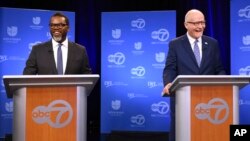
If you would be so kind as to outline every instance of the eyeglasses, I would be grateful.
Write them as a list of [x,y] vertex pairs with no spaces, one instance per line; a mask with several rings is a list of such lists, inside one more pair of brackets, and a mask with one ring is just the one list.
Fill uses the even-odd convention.
[[186,22],[191,24],[195,26],[203,25],[201,26],[205,25],[205,21],[201,21],[197,22]]
[[50,28],[62,28],[68,25],[63,23],[55,24],[51,23],[49,24]]

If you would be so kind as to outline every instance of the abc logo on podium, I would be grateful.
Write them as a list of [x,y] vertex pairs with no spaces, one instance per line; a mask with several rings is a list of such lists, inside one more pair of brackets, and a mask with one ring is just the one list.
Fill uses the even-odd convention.
[[[220,98],[213,98],[207,103],[200,103],[196,105],[195,110],[195,116],[200,120],[208,120],[210,123],[215,124],[219,124],[223,123],[228,119],[229,115],[229,107],[226,101]],[[214,112],[211,111],[214,110]]]
[[71,106],[67,101],[63,100],[54,100],[47,106],[38,106],[33,109],[32,114],[32,118],[34,122],[38,124],[42,124],[46,123],[50,125],[51,127],[56,128],[62,128],[66,126],[71,122],[73,115],[73,111]]

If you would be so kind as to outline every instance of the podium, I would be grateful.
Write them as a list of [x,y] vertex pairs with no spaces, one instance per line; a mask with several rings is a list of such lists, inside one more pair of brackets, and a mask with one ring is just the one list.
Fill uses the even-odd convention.
[[8,98],[13,98],[14,105],[13,118],[13,141],[87,141],[87,128],[86,124],[87,118],[87,97],[91,92],[99,78],[99,75],[95,74],[89,75],[7,75],[3,76],[6,91]]
[[173,82],[169,92],[175,93],[175,109],[176,141],[230,141],[230,124],[239,124],[239,90],[249,83],[250,76],[208,75],[179,75]]

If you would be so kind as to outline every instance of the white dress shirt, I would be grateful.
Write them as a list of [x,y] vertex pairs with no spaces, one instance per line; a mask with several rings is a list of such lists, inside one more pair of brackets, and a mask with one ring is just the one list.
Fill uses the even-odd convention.
[[[68,40],[67,37],[65,41],[61,43],[63,45],[61,46],[62,52],[63,66],[63,74],[65,73],[67,61],[68,55]],[[54,57],[56,65],[57,67],[57,52],[59,43],[57,42],[53,39],[52,38],[52,42]]]
[[[194,51],[194,46],[196,39],[192,38],[187,32],[187,35],[188,39],[193,51]],[[198,40],[198,44],[197,42],[199,48],[200,54],[200,59],[202,59],[202,41],[201,37],[196,40]]]

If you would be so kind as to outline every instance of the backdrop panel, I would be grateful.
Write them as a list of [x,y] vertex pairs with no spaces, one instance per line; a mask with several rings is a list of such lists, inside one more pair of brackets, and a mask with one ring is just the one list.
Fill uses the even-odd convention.
[[161,97],[161,92],[163,88],[162,77],[163,69],[165,65],[166,55],[168,51],[168,44],[170,40],[176,37],[176,11],[143,11],[139,12],[102,12],[101,51],[101,133],[109,133],[113,131],[168,131],[170,118],[169,113],[169,99]]
[[[250,21],[250,0],[231,0],[231,73],[235,75],[250,75],[250,43],[250,27],[249,29]],[[240,124],[250,124],[250,111],[249,113],[250,105],[250,86],[248,86],[243,88],[240,92],[240,98],[239,102],[240,106]]]

